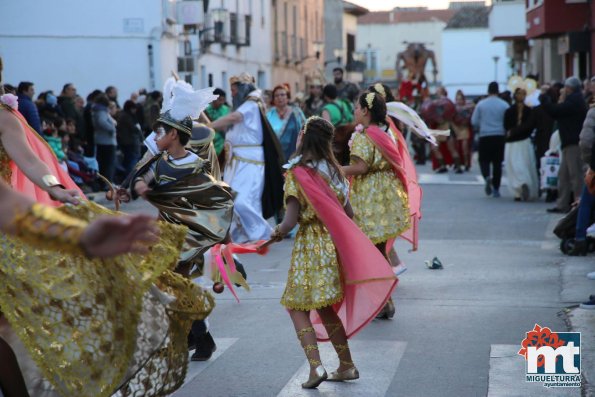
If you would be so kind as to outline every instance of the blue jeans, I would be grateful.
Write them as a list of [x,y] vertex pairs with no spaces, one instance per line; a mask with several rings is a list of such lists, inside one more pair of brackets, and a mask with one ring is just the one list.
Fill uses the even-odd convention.
[[583,186],[578,212],[577,218],[576,229],[576,233],[575,240],[586,240],[586,231],[590,224],[591,219],[591,215],[595,201],[595,196],[591,195],[588,190],[586,186]]

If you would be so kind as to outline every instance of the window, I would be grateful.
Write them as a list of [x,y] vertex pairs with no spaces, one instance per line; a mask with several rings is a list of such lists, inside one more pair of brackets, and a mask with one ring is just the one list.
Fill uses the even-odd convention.
[[245,43],[248,47],[250,45],[251,39],[251,32],[252,16],[250,15],[246,15],[245,18]]
[[233,43],[237,43],[238,41],[238,17],[237,13],[230,13],[230,42]]
[[298,50],[297,29],[297,21],[298,15],[297,7],[293,5],[293,9],[292,34],[292,60],[296,61],[298,58],[298,54],[297,56]]
[[284,25],[283,25],[285,30],[282,32],[282,36],[283,54],[286,60],[289,58],[289,54],[288,50],[289,44],[289,38],[287,33],[288,21],[288,5],[285,1],[284,6]]

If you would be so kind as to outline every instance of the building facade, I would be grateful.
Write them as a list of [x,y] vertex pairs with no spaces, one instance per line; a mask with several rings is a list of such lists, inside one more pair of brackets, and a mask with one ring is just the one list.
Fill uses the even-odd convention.
[[[357,50],[365,55],[366,65],[365,76],[367,82],[376,81],[382,81],[393,87],[397,85],[397,73],[396,68],[397,54],[405,50],[408,43],[422,43],[429,50],[434,52],[437,65],[436,84],[440,83],[442,79],[443,55],[442,32],[456,11],[452,9],[436,10],[417,7],[413,8],[396,8],[390,11],[371,12],[358,18],[357,43]],[[433,79],[433,67],[429,61],[426,65],[426,75]]]
[[272,80],[271,87],[280,84],[288,84],[293,92],[305,92],[307,86],[312,79],[320,79],[322,73],[322,66],[324,62],[324,55],[322,51],[324,44],[325,31],[324,10],[323,0],[274,0],[272,4],[273,49]]
[[94,89],[104,89],[109,85],[118,86],[123,98],[139,88],[161,89],[163,82],[172,72],[177,70],[178,28],[176,21],[176,2],[165,0],[147,2],[143,0],[128,0],[124,2],[116,0],[92,1],[62,0],[48,0],[40,2],[34,0],[0,1],[0,11],[3,21],[0,25],[0,55],[3,59],[5,69],[4,78],[7,83],[17,84],[21,81],[33,81],[38,92],[52,90],[59,94],[64,83],[74,83],[81,95],[85,95]]
[[488,82],[497,81],[502,89],[506,89],[506,84],[512,72],[510,59],[507,54],[506,42],[500,41],[492,41],[488,21],[490,10],[487,6],[480,7],[461,7],[450,20],[443,32],[442,43],[443,64],[442,85],[447,89],[449,96],[454,99],[456,91],[460,89],[467,95],[475,96],[484,95],[487,91]]
[[227,0],[212,0],[206,3],[199,1],[183,1],[182,4],[186,5],[189,15],[183,26],[183,39],[179,50],[178,73],[197,87],[219,87],[225,91],[229,91],[229,77],[247,72],[254,76],[259,87],[267,88],[272,83],[273,34],[272,36],[272,0],[253,0],[249,1]]

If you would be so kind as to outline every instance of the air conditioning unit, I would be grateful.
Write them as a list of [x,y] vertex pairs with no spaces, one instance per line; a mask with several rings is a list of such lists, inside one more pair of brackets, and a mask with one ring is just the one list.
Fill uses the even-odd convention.
[[177,1],[176,6],[177,22],[181,25],[205,25],[205,17],[203,4],[203,0],[193,0],[191,1]]

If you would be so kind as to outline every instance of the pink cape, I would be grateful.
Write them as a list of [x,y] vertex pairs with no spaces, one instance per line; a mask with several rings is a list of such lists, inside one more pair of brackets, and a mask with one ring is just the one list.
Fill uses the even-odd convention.
[[[29,146],[32,151],[48,168],[51,174],[55,176],[62,185],[67,189],[71,189],[76,190],[81,198],[86,198],[82,192],[66,172],[60,165],[54,153],[44,139],[37,134],[37,132],[30,127],[24,117],[16,110],[10,109],[13,114],[19,119],[25,133],[25,137]],[[11,169],[12,173],[11,184],[15,190],[26,195],[31,198],[40,203],[52,206],[60,206],[62,203],[52,200],[47,192],[36,185],[27,177],[23,171],[19,169],[15,162],[11,161]]]
[[[321,222],[325,225],[329,232],[337,251],[341,269],[344,291],[344,296],[342,301],[333,305],[333,309],[339,316],[345,328],[348,339],[352,337],[372,321],[383,308],[397,284],[398,280],[392,271],[385,258],[367,237],[347,215],[337,197],[322,177],[314,170],[299,165],[292,170],[296,179],[307,199],[314,209]],[[317,337],[318,341],[328,341],[329,337],[321,319],[314,309],[310,315]]]
[[[397,149],[400,155],[401,166],[404,171],[406,180],[406,187],[411,219],[411,228],[404,232],[400,237],[412,243],[412,250],[415,251],[418,249],[419,233],[418,225],[422,215],[421,208],[421,204],[423,192],[418,183],[416,168],[410,155],[404,137],[391,118],[387,117],[388,126],[394,133],[398,140]],[[388,251],[395,241],[387,243],[387,249]]]

